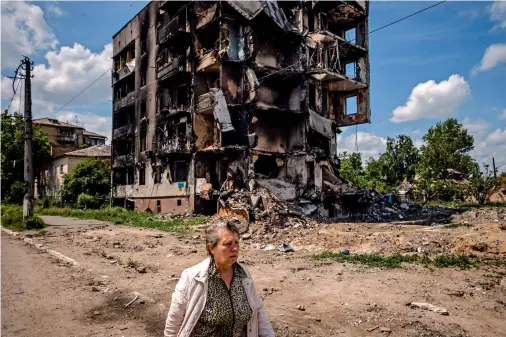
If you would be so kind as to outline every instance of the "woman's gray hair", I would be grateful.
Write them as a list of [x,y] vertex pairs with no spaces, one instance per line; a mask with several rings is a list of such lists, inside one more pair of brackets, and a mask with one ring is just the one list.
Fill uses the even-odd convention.
[[210,249],[216,247],[220,238],[220,234],[219,232],[222,228],[235,233],[239,236],[239,231],[237,227],[231,222],[227,221],[223,221],[221,222],[215,222],[208,226],[205,232],[206,248],[209,255],[212,255]]

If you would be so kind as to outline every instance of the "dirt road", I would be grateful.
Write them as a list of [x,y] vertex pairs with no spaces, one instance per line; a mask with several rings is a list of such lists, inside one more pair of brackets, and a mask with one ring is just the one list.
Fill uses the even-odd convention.
[[[506,236],[502,222],[481,223],[477,221],[468,227],[453,228],[391,225],[387,224],[325,224],[310,228],[284,229],[276,231],[250,227],[251,238],[242,241],[242,261],[250,267],[278,337],[291,336],[446,336],[506,336],[506,293],[499,284],[506,275],[506,267],[487,266],[465,271],[449,268],[432,269],[417,265],[405,265],[397,269],[382,269],[311,259],[309,255],[322,249],[336,251],[346,247],[352,252],[411,252],[419,247],[439,253],[466,252],[473,247],[486,248],[482,253],[504,259]],[[47,222],[55,224],[32,238],[78,261],[80,268],[64,267],[56,264],[45,254],[37,254],[34,248],[23,246],[19,240],[2,238],[2,321],[4,336],[32,336],[36,330],[38,336],[162,336],[164,322],[173,289],[182,270],[205,257],[203,239],[200,234],[179,235],[153,230],[60,218],[45,218]],[[448,309],[448,316],[406,306],[407,302],[426,302]],[[261,250],[265,243],[281,242],[286,240],[296,247],[296,253],[282,253],[276,250]],[[124,306],[138,295],[138,299],[129,308]],[[18,294],[20,286],[25,293]]]

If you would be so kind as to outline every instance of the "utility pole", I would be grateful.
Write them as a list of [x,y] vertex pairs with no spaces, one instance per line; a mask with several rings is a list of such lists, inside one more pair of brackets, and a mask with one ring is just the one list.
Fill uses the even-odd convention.
[[495,162],[495,158],[493,157],[492,159],[493,163],[493,167],[494,179],[497,180],[496,169]]
[[25,122],[24,145],[24,179],[28,189],[23,201],[23,219],[33,216],[34,204],[34,187],[33,164],[32,139],[33,129],[32,131],[31,90],[31,69],[32,64],[28,57],[24,56],[24,61],[23,59],[25,74],[25,95],[24,116]]

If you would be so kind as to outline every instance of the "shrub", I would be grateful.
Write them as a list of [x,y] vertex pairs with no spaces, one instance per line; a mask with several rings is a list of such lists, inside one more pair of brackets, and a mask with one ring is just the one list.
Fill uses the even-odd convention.
[[27,191],[27,189],[25,183],[20,181],[17,181],[13,182],[8,192],[5,200],[6,202],[11,204],[22,205],[24,197]]
[[75,207],[79,209],[97,209],[101,207],[102,203],[102,202],[99,197],[90,195],[88,194],[83,193],[78,196],[75,206]]
[[22,207],[16,206],[11,206],[13,205],[8,206],[2,205],[1,209],[2,213],[1,222],[2,222],[2,226],[7,227],[19,227],[23,225],[23,212]]
[[44,221],[38,216],[33,216],[29,218],[28,218],[24,221],[24,225],[25,229],[29,230],[30,229],[40,229],[45,227],[46,225]]

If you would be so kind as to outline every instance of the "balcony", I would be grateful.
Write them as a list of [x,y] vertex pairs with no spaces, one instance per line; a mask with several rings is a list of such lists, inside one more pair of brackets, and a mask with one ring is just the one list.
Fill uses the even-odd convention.
[[131,136],[135,135],[135,124],[131,123],[114,129],[113,134],[113,138],[117,138],[125,136]]
[[183,55],[179,55],[173,58],[169,58],[166,62],[158,62],[158,70],[157,77],[159,80],[163,80],[175,74],[186,71],[186,57]]
[[168,140],[160,145],[159,155],[160,154],[168,154],[185,153],[189,153],[191,152],[191,148],[190,139],[188,138],[184,138],[176,137]]
[[114,86],[114,84],[130,75],[135,73],[135,58],[134,58],[121,69],[112,73],[112,83]]
[[113,164],[113,168],[131,166],[135,164],[135,157],[134,153],[130,153],[130,154],[123,155],[115,157],[114,160]]
[[187,18],[187,9],[181,11],[178,15],[170,19],[166,20],[162,23],[157,35],[157,41],[159,45],[163,46],[169,43],[174,44],[179,44],[186,45],[191,42],[191,37],[189,24]]
[[116,111],[123,108],[131,105],[135,102],[136,96],[136,92],[134,91],[132,91],[125,96],[121,98],[116,100],[114,103],[114,111]]
[[71,135],[73,136],[57,136],[57,141],[60,143],[75,143],[76,139],[76,135]]

